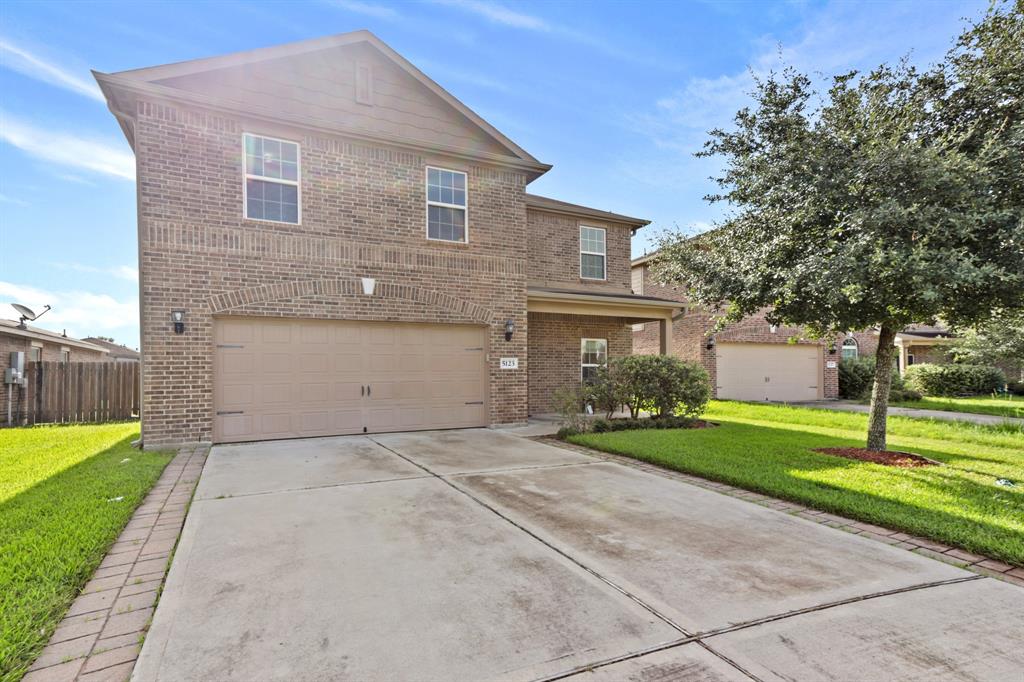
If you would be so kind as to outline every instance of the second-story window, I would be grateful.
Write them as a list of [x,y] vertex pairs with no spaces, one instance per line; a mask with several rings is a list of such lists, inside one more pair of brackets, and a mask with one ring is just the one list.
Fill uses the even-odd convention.
[[427,238],[433,240],[467,242],[467,173],[432,167],[427,167]]
[[299,145],[294,142],[250,134],[244,134],[245,158],[245,218],[297,224],[300,220],[300,172]]
[[604,228],[599,228],[580,226],[580,276],[584,279],[606,280],[606,232]]

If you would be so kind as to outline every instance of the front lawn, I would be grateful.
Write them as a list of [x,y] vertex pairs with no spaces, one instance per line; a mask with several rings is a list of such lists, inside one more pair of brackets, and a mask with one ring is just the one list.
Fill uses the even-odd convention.
[[[907,470],[814,453],[813,448],[845,446],[864,447],[867,415],[786,406],[712,401],[704,418],[722,425],[711,429],[626,431],[572,436],[571,442],[635,458],[831,512],[926,537],[1024,566],[1024,430],[983,426],[967,423],[894,417],[889,418],[889,449],[915,452],[944,464]],[[1017,482],[1014,488],[996,485],[999,477]]]
[[100,425],[49,426],[28,428],[0,429],[0,681],[16,681],[45,644],[53,630],[171,458],[169,453],[140,452],[129,445],[139,434],[137,422]]
[[967,413],[986,414],[1007,417],[1024,418],[1024,397],[1008,395],[1009,396],[981,396],[957,398],[932,397],[928,396],[919,400],[895,402],[893,406]]

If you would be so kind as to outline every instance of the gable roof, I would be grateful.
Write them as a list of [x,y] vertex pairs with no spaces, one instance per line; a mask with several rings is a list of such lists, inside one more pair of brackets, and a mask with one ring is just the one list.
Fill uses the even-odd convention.
[[120,358],[134,360],[139,360],[141,356],[139,352],[121,344],[96,337],[87,337],[83,339],[84,342],[104,348],[109,352],[109,357],[114,358]]
[[[445,152],[470,158],[478,158],[519,167],[530,172],[532,180],[552,167],[540,162],[369,31],[361,30],[347,33],[236,53],[108,74],[94,71],[94,75],[129,141],[134,146],[134,100],[140,94],[229,111],[250,117],[261,118],[388,143],[395,143],[434,152]],[[339,120],[292,115],[269,106],[244,101],[232,88],[216,88],[212,91],[202,92],[181,87],[189,78],[223,70],[242,69],[257,66],[266,67],[269,63],[307,58],[313,54],[348,47],[367,47],[412,79],[477,130],[500,151],[488,151],[451,144],[438,144],[392,134],[387,135]]]
[[636,229],[648,225],[651,221],[566,202],[542,196],[526,193],[525,197],[527,207],[535,208],[580,217],[589,217],[628,225]]

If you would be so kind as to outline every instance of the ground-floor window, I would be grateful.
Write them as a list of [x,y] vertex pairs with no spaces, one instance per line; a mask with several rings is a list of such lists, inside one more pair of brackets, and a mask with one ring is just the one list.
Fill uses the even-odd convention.
[[842,359],[857,359],[859,351],[857,341],[851,337],[847,337],[842,344],[841,355]]
[[66,364],[70,361],[70,350],[66,348],[61,348],[59,357],[61,363]]
[[581,378],[584,383],[592,382],[596,377],[598,369],[607,363],[607,339],[591,339],[585,338],[581,340]]

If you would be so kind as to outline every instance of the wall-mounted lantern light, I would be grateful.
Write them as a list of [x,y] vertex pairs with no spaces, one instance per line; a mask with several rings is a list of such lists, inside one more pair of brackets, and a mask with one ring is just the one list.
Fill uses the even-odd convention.
[[375,290],[375,278],[370,278],[365,277],[361,278],[363,293],[366,295],[373,295]]
[[171,318],[173,325],[175,334],[183,334],[185,329],[184,323],[185,315],[185,310],[172,310],[171,314]]
[[706,349],[710,350],[714,348],[716,343],[715,340],[714,336],[709,336],[706,343]]
[[514,321],[512,319],[508,319],[505,323],[505,341],[511,341],[514,333],[515,327]]
[[833,341],[829,343],[828,349],[828,353],[831,355],[835,355],[837,351],[836,345],[834,341]]

